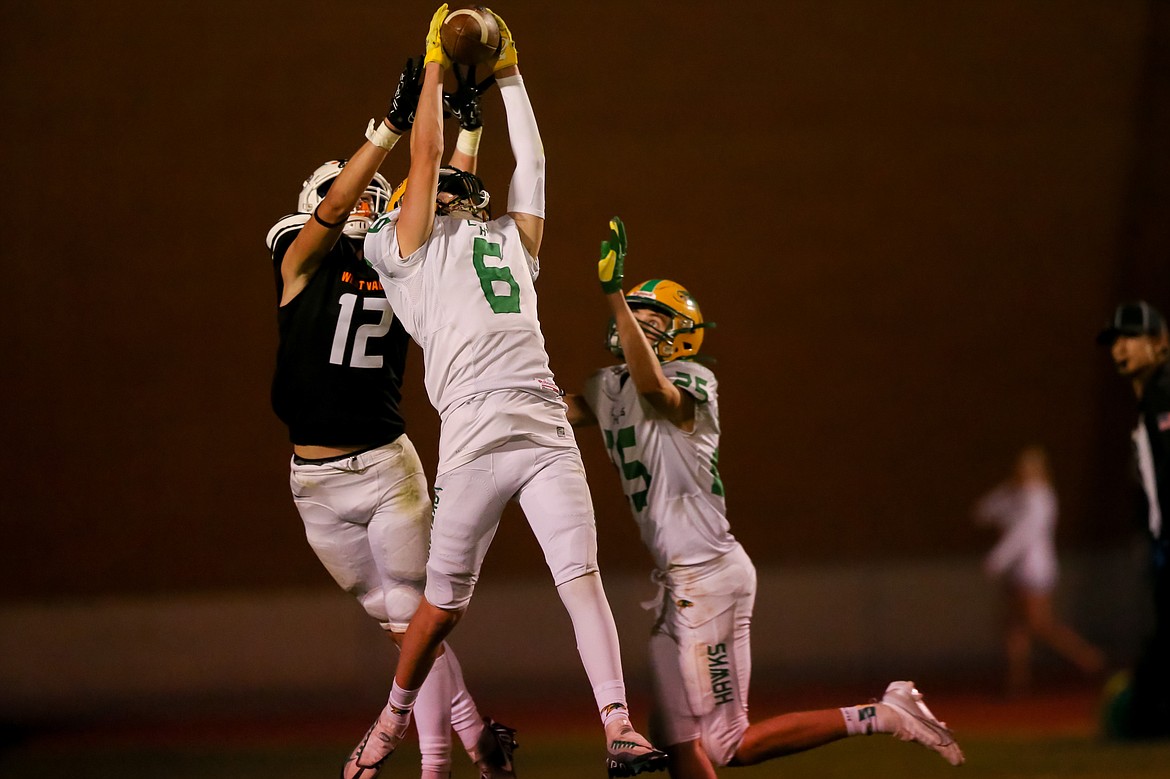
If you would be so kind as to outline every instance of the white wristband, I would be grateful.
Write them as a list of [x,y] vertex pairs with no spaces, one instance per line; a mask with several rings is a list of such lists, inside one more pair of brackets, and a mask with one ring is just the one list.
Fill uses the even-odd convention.
[[457,150],[465,155],[474,157],[477,156],[483,128],[479,127],[474,130],[461,129],[457,139]]
[[393,131],[383,122],[373,117],[369,123],[366,131],[365,136],[371,143],[386,151],[390,151],[402,136],[400,134]]

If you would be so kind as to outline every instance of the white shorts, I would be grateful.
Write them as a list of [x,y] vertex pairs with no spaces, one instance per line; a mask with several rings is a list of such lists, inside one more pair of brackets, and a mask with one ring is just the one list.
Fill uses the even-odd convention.
[[576,448],[552,448],[519,439],[492,450],[436,478],[430,555],[427,567],[426,598],[434,606],[449,610],[466,608],[506,503],[517,498],[541,547],[556,586],[598,570],[596,532],[593,509],[580,454]]
[[394,442],[356,455],[323,463],[291,464],[290,486],[311,547],[338,585],[358,598],[366,612],[394,632],[404,632],[422,597],[429,540],[430,501],[421,462],[411,441],[403,434]]
[[655,577],[665,589],[662,606],[650,643],[659,742],[665,747],[698,739],[714,766],[726,766],[735,754],[748,727],[748,692],[751,672],[750,627],[756,589],[756,573],[748,554],[737,544],[737,548],[708,563],[676,567]]
[[447,412],[442,419],[436,481],[450,470],[470,462],[480,455],[520,438],[525,438],[537,444],[555,448],[577,448],[573,431],[567,420],[565,402],[518,390],[497,390],[479,394],[466,399]]
[[1058,577],[1058,567],[1055,551],[1050,548],[1037,547],[1031,550],[1020,558],[1008,571],[1008,575],[1013,583],[1018,587],[1037,593],[1046,593],[1054,591]]

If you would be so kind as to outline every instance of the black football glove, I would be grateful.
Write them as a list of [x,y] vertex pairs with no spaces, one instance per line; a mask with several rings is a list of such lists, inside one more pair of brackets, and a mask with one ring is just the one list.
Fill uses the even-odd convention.
[[422,85],[423,62],[421,57],[408,59],[401,74],[387,114],[387,120],[401,135],[412,128]]
[[493,74],[481,82],[475,83],[475,65],[462,70],[457,64],[453,67],[458,87],[454,93],[443,93],[443,102],[446,115],[456,117],[462,129],[472,131],[482,127],[482,118],[478,99],[496,82]]

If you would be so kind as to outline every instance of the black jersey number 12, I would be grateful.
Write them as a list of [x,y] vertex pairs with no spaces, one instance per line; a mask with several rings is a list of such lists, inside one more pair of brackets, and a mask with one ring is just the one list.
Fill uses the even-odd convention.
[[[363,310],[381,312],[378,322],[359,325],[354,332],[353,345],[350,352],[349,367],[362,368],[381,368],[383,364],[383,356],[366,354],[368,341],[386,336],[391,326],[393,315],[387,300],[382,297],[362,297]],[[330,356],[330,364],[345,365],[345,354],[358,297],[350,292],[341,296],[339,300],[341,308],[334,334]]]

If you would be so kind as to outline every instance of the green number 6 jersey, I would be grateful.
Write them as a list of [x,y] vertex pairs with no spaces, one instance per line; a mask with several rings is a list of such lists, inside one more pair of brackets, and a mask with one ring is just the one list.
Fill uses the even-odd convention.
[[[565,406],[551,371],[538,316],[534,283],[539,262],[528,254],[512,216],[482,222],[437,214],[430,239],[409,257],[401,258],[395,229],[400,210],[378,217],[365,238],[365,257],[381,278],[387,300],[404,328],[423,349],[425,381],[429,399],[442,418],[439,475],[515,437],[524,437],[549,447],[576,447],[565,417]],[[473,397],[487,406],[469,404]]]

